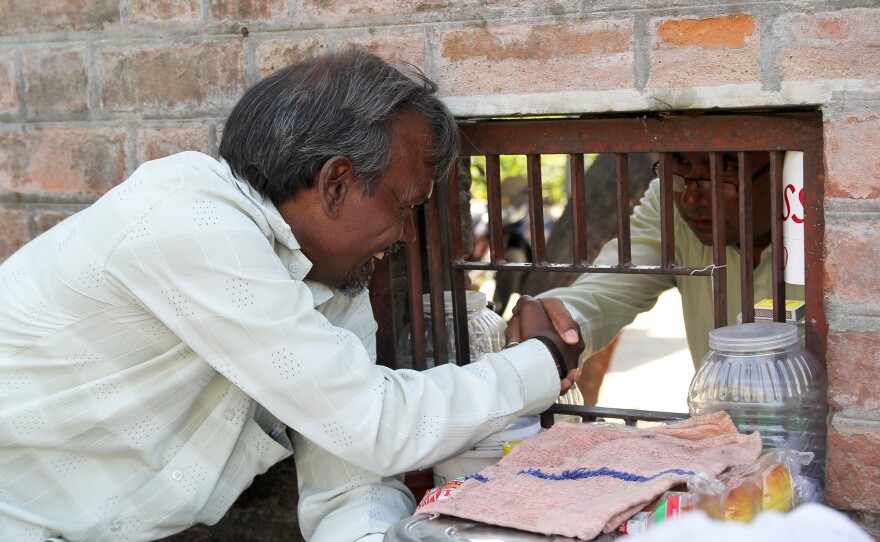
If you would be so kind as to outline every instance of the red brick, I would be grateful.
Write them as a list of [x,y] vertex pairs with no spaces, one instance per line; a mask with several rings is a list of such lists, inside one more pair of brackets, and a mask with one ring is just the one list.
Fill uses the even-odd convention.
[[211,14],[214,19],[223,20],[249,20],[272,19],[286,16],[287,10],[287,4],[285,0],[211,0],[210,3]]
[[137,132],[137,150],[136,157],[138,164],[184,151],[199,151],[208,154],[208,127],[204,125],[181,125],[177,126],[155,125],[156,126],[140,127]]
[[[418,34],[357,36],[342,40],[338,48],[343,49],[348,46],[354,46],[371,52],[391,62],[408,62],[420,67],[425,66],[425,51],[424,34]],[[269,40],[261,43],[257,46],[256,59],[261,78],[287,65],[325,53],[328,49],[328,44],[320,37],[310,37],[300,42],[292,44],[290,40]]]
[[780,34],[780,53],[778,59],[779,67],[786,80],[810,80],[832,78],[842,78],[867,79],[880,77],[880,49],[877,45],[877,30],[880,26],[880,8],[859,8],[813,13],[797,13],[780,17],[775,26]]
[[657,88],[703,86],[756,82],[760,80],[759,68],[760,58],[760,34],[755,20],[750,15],[738,14],[714,18],[663,20],[656,22],[651,57],[651,70],[649,86]]
[[6,259],[22,246],[29,241],[28,224],[28,212],[21,210],[0,209],[0,241],[0,263]]
[[18,100],[16,95],[15,82],[14,56],[12,52],[0,52],[0,113],[4,113],[15,112],[18,107]]
[[29,117],[42,118],[56,114],[85,113],[88,109],[88,78],[85,65],[85,54],[83,50],[75,49],[49,49],[47,50],[30,50],[24,56],[24,70],[26,103]]
[[176,22],[196,22],[199,18],[199,0],[130,0],[130,13],[131,23]]
[[363,2],[357,2],[349,0],[300,0],[300,5],[297,9],[297,18],[300,22],[325,24],[359,20],[369,20],[381,18],[405,17],[409,19],[422,13],[424,22],[431,22],[481,18],[483,20],[490,20],[502,17],[510,17],[518,10],[537,9],[540,14],[553,16],[560,20],[570,17],[581,11],[581,3],[576,0],[463,0],[448,1],[428,0],[387,0]]
[[191,116],[199,113],[225,111],[235,103],[245,89],[244,60],[242,44],[237,42],[225,43],[199,42],[200,43],[177,44],[166,47],[130,48],[115,46],[101,52],[99,60],[102,84],[102,94],[105,108],[115,111],[140,111],[150,115],[172,116],[177,115]]
[[833,407],[838,410],[851,411],[876,412],[880,411],[880,365],[877,361],[877,355],[880,350],[880,330],[864,331],[832,331],[828,333],[826,354],[829,382],[828,397]]
[[443,14],[450,12],[450,8],[461,9],[474,6],[477,2],[470,0],[451,2],[438,2],[434,0],[384,0],[380,2],[353,2],[349,0],[301,0],[300,5],[297,10],[297,18],[304,23],[318,23],[323,24],[356,20],[364,20],[423,12],[436,20],[441,20]]
[[880,268],[875,263],[880,260],[880,238],[877,234],[877,223],[869,220],[850,220],[843,223],[833,222],[826,223],[825,232],[825,299],[856,312],[860,309],[875,310],[880,299]]
[[124,179],[126,158],[125,134],[122,130],[107,128],[42,128],[38,127],[20,131],[0,133],[0,191],[27,193],[57,192],[84,193],[100,195]]
[[451,31],[441,34],[440,82],[443,95],[500,94],[529,93],[580,90],[606,90],[632,87],[634,83],[634,59],[632,47],[632,26],[629,20],[604,21],[535,25],[527,24],[479,27]]
[[880,198],[880,155],[877,151],[880,147],[880,110],[872,111],[864,109],[860,111],[852,111],[838,115],[831,115],[825,125],[825,152],[827,177],[825,183],[826,197],[839,198],[862,198],[873,199]]
[[660,23],[658,30],[659,44],[684,45],[692,45],[705,48],[727,47],[732,48],[744,48],[755,32],[756,26],[753,17],[745,14],[738,14],[704,19],[667,20]]
[[16,34],[42,32],[61,30],[101,30],[105,25],[119,22],[119,0],[41,0],[37,3],[32,0],[5,0],[0,15],[0,34]]
[[880,510],[880,428],[876,422],[860,425],[854,422],[841,423],[833,422],[829,428],[826,474],[826,500],[832,506],[838,508],[872,511]]
[[291,42],[291,40],[271,40],[260,43],[256,50],[256,63],[262,78],[279,69],[296,62],[323,54],[327,52],[327,45],[321,37],[310,37],[298,42]]
[[73,212],[65,211],[43,210],[37,210],[34,215],[34,221],[36,225],[36,235],[39,235],[47,231],[73,214]]
[[426,63],[425,36],[421,32],[413,34],[393,35],[371,33],[366,36],[361,35],[343,39],[340,48],[351,46],[366,50],[381,57],[386,60],[393,63],[407,62],[424,69]]

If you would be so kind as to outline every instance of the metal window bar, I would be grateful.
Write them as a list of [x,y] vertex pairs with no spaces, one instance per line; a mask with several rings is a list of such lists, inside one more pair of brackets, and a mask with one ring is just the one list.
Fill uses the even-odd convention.
[[652,411],[572,405],[554,404],[541,414],[541,426],[547,428],[554,424],[554,415],[568,415],[580,417],[582,422],[595,422],[599,420],[616,419],[622,420],[626,426],[636,426],[638,421],[657,422],[671,422],[688,418],[688,414],[657,411]]
[[[464,365],[470,360],[467,333],[465,302],[466,273],[473,270],[600,273],[633,273],[713,276],[716,327],[727,325],[725,230],[722,176],[722,152],[737,152],[740,179],[739,206],[742,259],[743,322],[754,322],[753,298],[752,203],[750,151],[769,151],[773,218],[771,223],[774,320],[784,321],[783,245],[782,240],[782,161],[785,150],[804,151],[805,238],[806,346],[824,363],[827,328],[822,301],[822,281],[824,172],[821,117],[816,113],[675,116],[652,118],[509,120],[461,123],[463,157],[485,156],[488,194],[490,262],[467,262],[463,255],[461,209],[458,174],[451,175],[448,186],[441,186],[420,215],[427,235],[431,314],[444,314],[442,292],[445,273],[452,291],[454,330],[447,330],[444,317],[432,318],[436,364],[445,363],[446,332],[454,332],[457,363]],[[678,266],[674,263],[672,152],[710,152],[710,174],[713,217],[713,266],[705,270]],[[592,266],[586,259],[587,222],[583,186],[583,158],[585,153],[614,153],[617,173],[619,265],[607,267]],[[627,190],[629,153],[659,152],[660,172],[662,265],[658,266],[632,265]],[[569,154],[573,205],[574,264],[546,262],[546,243],[542,232],[540,158],[542,154]],[[526,155],[528,164],[529,201],[534,261],[520,264],[503,260],[499,156],[503,155]],[[409,307],[414,327],[421,312],[422,283],[419,271],[418,250],[407,248]],[[438,253],[441,229],[448,229],[449,253],[448,265]],[[378,341],[379,358],[394,359],[393,341]],[[413,344],[414,367],[424,368],[424,344]],[[389,332],[386,319],[379,322],[380,334]],[[376,272],[388,272],[386,266]]]

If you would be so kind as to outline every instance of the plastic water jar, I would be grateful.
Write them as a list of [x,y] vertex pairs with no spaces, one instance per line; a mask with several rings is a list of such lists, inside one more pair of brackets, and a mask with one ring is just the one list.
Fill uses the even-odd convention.
[[691,416],[726,410],[741,433],[759,430],[765,448],[775,447],[815,453],[815,458],[801,473],[821,482],[824,477],[827,406],[826,397],[826,374],[816,358],[798,343],[798,329],[794,324],[769,322],[743,324],[719,328],[710,332],[710,350],[695,373],[689,389],[688,403]]
[[[497,352],[504,348],[506,323],[499,315],[487,307],[487,296],[482,292],[468,290],[466,294],[466,306],[470,353],[470,361],[474,361],[483,354]],[[428,368],[435,366],[432,325],[430,307],[430,294],[423,294],[424,332]],[[444,305],[447,330],[448,363],[456,363],[456,354],[454,334],[453,311],[451,293],[447,290],[444,294]],[[408,324],[401,334],[397,349],[400,368],[412,368],[411,349],[411,328]]]

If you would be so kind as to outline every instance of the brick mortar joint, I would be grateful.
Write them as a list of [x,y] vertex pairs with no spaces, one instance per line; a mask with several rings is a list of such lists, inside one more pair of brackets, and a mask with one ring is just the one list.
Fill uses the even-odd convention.
[[876,419],[871,419],[859,417],[854,417],[843,413],[847,413],[854,412],[850,409],[843,411],[833,412],[829,423],[829,427],[833,426],[841,428],[868,428],[880,431],[880,418]]
[[845,223],[853,219],[862,219],[871,220],[880,218],[880,199],[862,199],[840,198],[825,198],[824,202],[826,223],[830,224]]

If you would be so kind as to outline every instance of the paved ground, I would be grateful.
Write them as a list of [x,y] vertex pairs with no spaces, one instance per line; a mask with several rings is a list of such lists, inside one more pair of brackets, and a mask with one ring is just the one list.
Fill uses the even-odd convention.
[[677,290],[670,290],[662,295],[652,310],[639,316],[624,331],[599,394],[598,406],[673,412],[687,412],[687,391],[694,372],[693,364],[687,346],[681,312],[681,300]]

